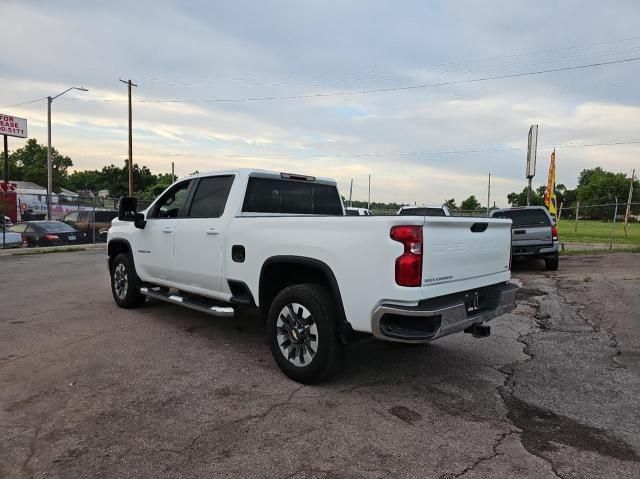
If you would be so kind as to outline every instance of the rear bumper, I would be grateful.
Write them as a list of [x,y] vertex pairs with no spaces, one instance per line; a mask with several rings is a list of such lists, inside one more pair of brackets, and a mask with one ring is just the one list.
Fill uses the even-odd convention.
[[512,247],[512,257],[539,257],[554,256],[558,254],[559,248],[559,241],[554,241],[552,245],[532,246],[519,246],[515,243]]
[[508,282],[425,301],[414,307],[388,304],[382,304],[375,309],[372,319],[372,334],[381,340],[414,343],[423,343],[464,330],[474,324],[483,323],[511,311],[515,308],[515,298],[519,285]]

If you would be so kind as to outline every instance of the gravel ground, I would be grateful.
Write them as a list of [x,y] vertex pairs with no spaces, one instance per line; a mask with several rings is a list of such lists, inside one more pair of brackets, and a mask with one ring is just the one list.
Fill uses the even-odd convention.
[[413,346],[365,340],[352,345],[341,372],[329,383],[304,387],[283,377],[270,357],[261,319],[255,314],[244,314],[232,319],[214,318],[162,303],[148,303],[139,310],[118,310],[111,297],[103,252],[82,252],[3,257],[0,290],[0,477],[101,477],[384,478],[560,477],[565,478],[640,477],[640,314],[640,254],[562,257],[558,273],[545,272],[542,264],[515,264],[514,276],[523,282],[517,311],[492,322],[492,337],[477,340],[461,333],[427,345]]

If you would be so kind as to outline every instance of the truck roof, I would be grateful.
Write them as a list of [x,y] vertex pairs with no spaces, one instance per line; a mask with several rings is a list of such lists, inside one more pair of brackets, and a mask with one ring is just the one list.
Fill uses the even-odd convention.
[[295,179],[295,177],[305,177],[310,181],[320,182],[333,184],[337,184],[333,178],[323,177],[317,177],[300,173],[285,172],[281,172],[270,170],[247,168],[235,168],[237,169],[213,170],[207,171],[181,177],[180,179],[195,178],[206,176],[217,175],[232,174],[246,177],[254,174],[277,177],[281,178],[284,175],[291,175],[293,178],[288,179]]

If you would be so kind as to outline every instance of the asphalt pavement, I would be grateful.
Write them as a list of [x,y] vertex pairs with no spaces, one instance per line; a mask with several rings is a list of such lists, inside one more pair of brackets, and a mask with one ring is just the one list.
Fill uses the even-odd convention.
[[427,345],[411,346],[366,339],[351,346],[340,374],[327,383],[304,387],[286,378],[275,366],[266,343],[263,322],[257,314],[244,314],[228,319],[215,318],[163,303],[149,302],[138,310],[119,310],[111,298],[104,252],[86,251],[0,258],[0,478],[127,478],[132,477],[177,478],[353,478],[556,477],[569,478],[640,477],[640,254],[562,257],[559,272],[546,272],[542,264],[515,264],[514,276],[523,282],[516,311],[492,322],[492,336],[481,340],[460,333]]

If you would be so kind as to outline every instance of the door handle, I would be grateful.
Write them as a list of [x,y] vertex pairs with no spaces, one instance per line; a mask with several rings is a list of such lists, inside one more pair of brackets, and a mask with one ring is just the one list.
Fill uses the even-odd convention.
[[218,235],[219,233],[219,231],[215,228],[210,228],[206,230],[206,234],[209,235]]
[[166,227],[162,230],[163,232],[164,233],[173,233],[173,229],[170,227]]

